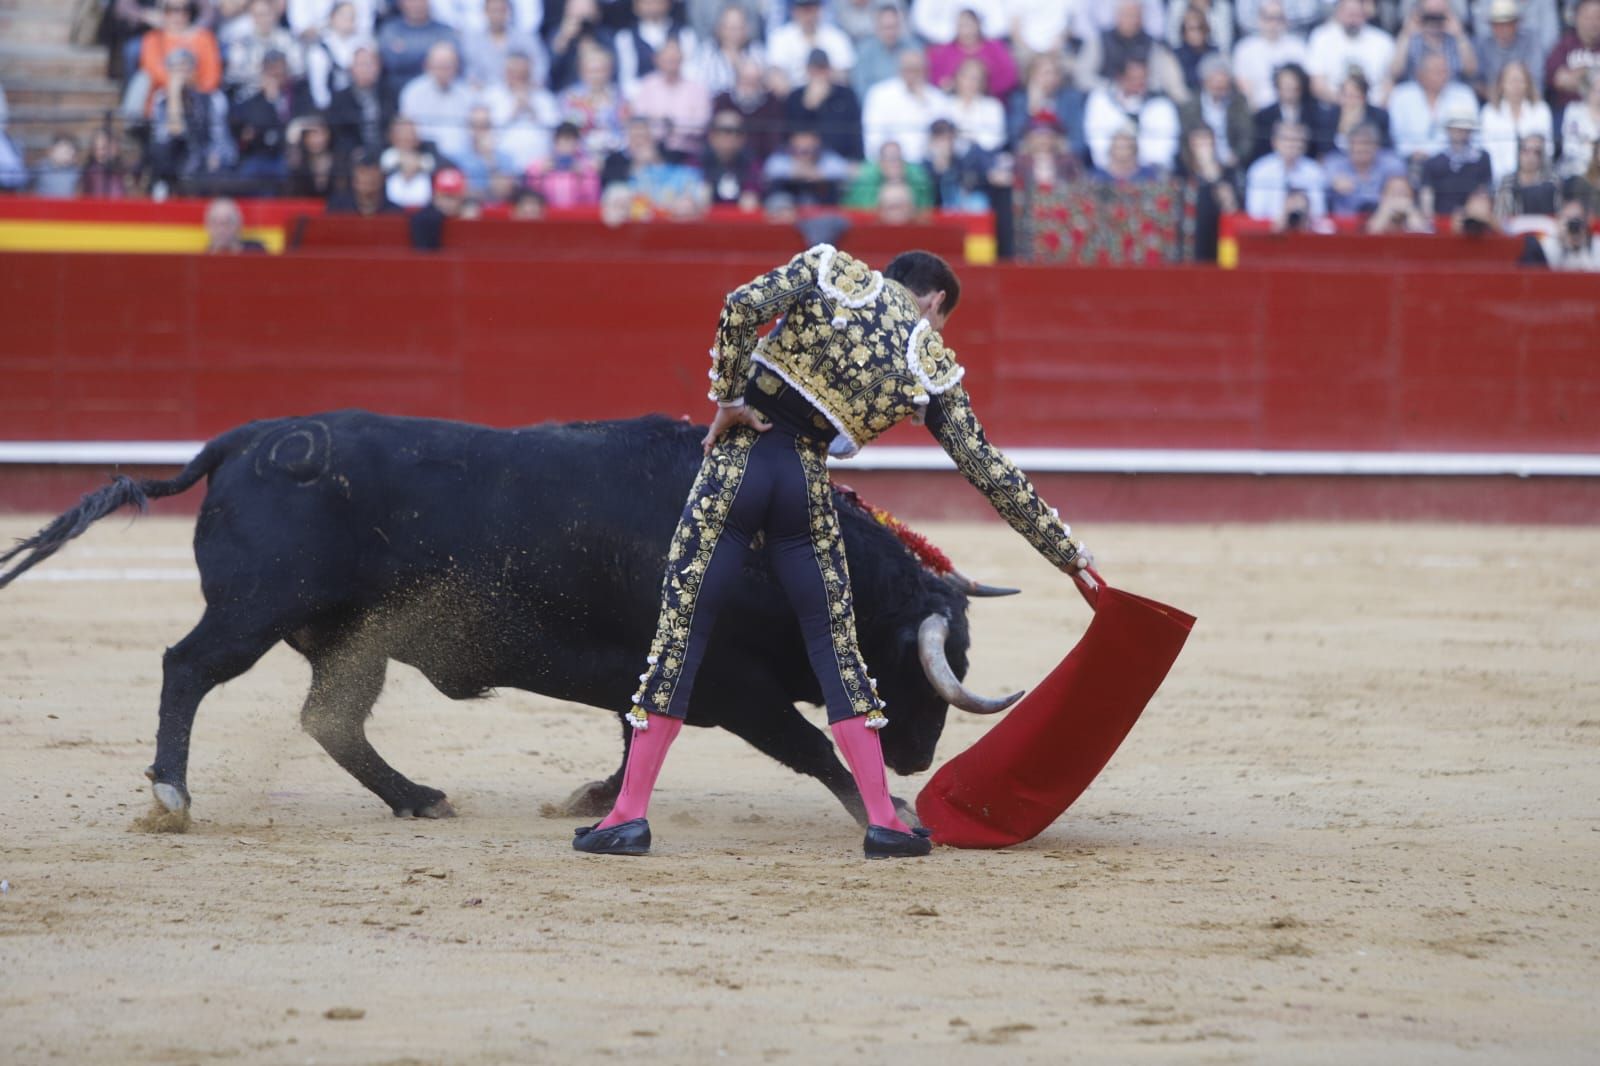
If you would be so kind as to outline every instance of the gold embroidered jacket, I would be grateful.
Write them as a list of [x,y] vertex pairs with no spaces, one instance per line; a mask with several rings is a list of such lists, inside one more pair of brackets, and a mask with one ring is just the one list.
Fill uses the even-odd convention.
[[[712,358],[710,398],[723,405],[741,402],[754,363],[771,371],[799,392],[834,426],[834,454],[851,455],[906,417],[926,418],[927,425],[967,479],[984,494],[1002,517],[1058,568],[1069,569],[1078,551],[1069,531],[1017,467],[987,440],[960,382],[964,371],[923,315],[909,290],[827,244],[820,244],[728,295],[720,320]],[[781,314],[784,320],[767,336],[758,338],[758,328]]]

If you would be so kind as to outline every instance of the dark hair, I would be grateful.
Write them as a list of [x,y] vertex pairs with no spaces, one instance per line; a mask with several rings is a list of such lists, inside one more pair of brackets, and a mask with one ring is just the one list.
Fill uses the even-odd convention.
[[883,272],[884,276],[903,285],[915,295],[922,296],[937,291],[944,291],[945,299],[942,309],[946,314],[953,312],[960,300],[961,286],[956,274],[946,261],[931,252],[915,250],[903,253],[890,262]]
[[1300,91],[1300,100],[1306,100],[1310,99],[1310,78],[1305,68],[1296,63],[1288,63],[1278,68],[1273,74],[1273,82],[1275,86],[1278,78],[1287,74],[1296,81]]
[[1137,55],[1130,54],[1121,59],[1110,72],[1111,78],[1119,81],[1131,67],[1137,66],[1143,68],[1148,72],[1149,66],[1147,59]]

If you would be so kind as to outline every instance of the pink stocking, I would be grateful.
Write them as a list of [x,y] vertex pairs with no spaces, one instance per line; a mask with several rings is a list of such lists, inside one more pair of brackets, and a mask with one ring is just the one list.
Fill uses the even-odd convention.
[[636,729],[633,733],[621,789],[611,812],[595,827],[603,829],[646,816],[652,792],[669,748],[683,726],[681,719],[663,715],[650,715],[648,729]]
[[911,829],[898,816],[888,789],[880,741],[876,732],[866,726],[866,716],[858,715],[831,725],[831,731],[855,779],[868,814],[868,823],[908,834]]

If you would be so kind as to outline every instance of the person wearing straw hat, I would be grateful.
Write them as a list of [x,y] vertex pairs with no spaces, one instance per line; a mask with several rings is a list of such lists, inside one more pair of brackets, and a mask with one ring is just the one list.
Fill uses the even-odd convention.
[[1473,193],[1492,188],[1492,170],[1488,156],[1475,142],[1478,125],[1476,109],[1470,106],[1454,107],[1444,117],[1446,144],[1444,150],[1429,158],[1422,166],[1421,201],[1424,214],[1434,216],[1451,214],[1464,205]]
[[1525,25],[1521,6],[1517,0],[1492,0],[1487,13],[1487,27],[1480,34],[1475,44],[1478,57],[1477,91],[1486,98],[1497,81],[1501,70],[1511,62],[1522,62],[1529,71],[1542,72],[1544,53],[1530,29]]
[[[692,690],[720,608],[758,536],[793,610],[826,706],[830,727],[861,792],[869,823],[863,847],[868,858],[919,857],[932,849],[926,832],[903,823],[890,798],[877,731],[890,718],[858,648],[849,573],[826,469],[829,454],[850,455],[901,421],[924,422],[968,479],[1033,547],[1060,569],[1072,575],[1090,564],[1089,556],[1014,464],[988,442],[961,382],[963,371],[939,333],[961,297],[960,281],[945,260],[924,251],[904,252],[880,272],[827,244],[819,244],[729,294],[722,310],[708,373],[716,415],[703,441],[705,457],[668,550],[658,625],[627,720],[633,728],[619,797],[604,821],[575,831],[574,849],[593,854],[645,855],[652,841],[646,814],[656,777],[689,709]],[[780,323],[764,338],[757,330],[776,317]]]

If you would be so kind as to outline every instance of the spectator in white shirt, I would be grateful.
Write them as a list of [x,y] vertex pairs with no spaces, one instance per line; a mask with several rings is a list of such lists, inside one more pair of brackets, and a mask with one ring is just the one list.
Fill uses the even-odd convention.
[[372,38],[360,31],[356,6],[347,0],[340,0],[330,11],[327,25],[305,48],[306,84],[319,111],[329,108],[333,94],[351,85],[350,70],[356,50],[375,47]]
[[457,159],[471,147],[467,120],[474,101],[474,94],[459,77],[459,61],[454,44],[442,41],[432,45],[427,54],[423,73],[407,84],[400,94],[399,108],[402,115],[413,120],[422,139],[433,143],[440,153],[450,159]]
[[302,54],[288,31],[280,26],[278,20],[279,12],[272,0],[250,0],[245,13],[228,22],[219,36],[219,46],[224,65],[223,86],[232,102],[238,103],[260,89],[261,69],[265,56],[272,51],[282,52],[289,63],[290,73],[297,78],[302,72]]
[[511,159],[520,174],[535,160],[545,159],[550,154],[553,130],[561,121],[560,110],[552,94],[534,80],[532,62],[528,56],[514,52],[506,58],[503,83],[489,86],[483,93],[482,102],[488,107],[495,129],[499,133],[501,150]]
[[955,39],[960,12],[971,10],[979,17],[984,37],[988,38],[1005,39],[1011,34],[1011,6],[1007,0],[913,0],[911,7],[911,23],[918,36],[930,45],[947,44]]
[[631,95],[639,79],[654,71],[654,53],[670,38],[676,38],[686,56],[694,54],[698,41],[692,29],[672,17],[670,0],[633,0],[634,21],[615,35],[613,43],[616,60],[617,79],[625,94]]
[[790,85],[796,87],[805,83],[807,59],[813,49],[820,49],[827,53],[835,78],[847,85],[850,72],[855,64],[855,49],[848,35],[834,25],[824,20],[820,0],[793,0],[791,21],[771,32],[768,37],[769,60],[788,80]]
[[[1083,39],[1098,38],[1114,29],[1118,19],[1118,10],[1123,0],[1080,0],[1073,26],[1075,34]],[[1165,3],[1161,0],[1139,0],[1142,12],[1141,26],[1144,32],[1159,40],[1164,39],[1167,21]]]
[[1514,60],[1503,67],[1492,91],[1490,102],[1483,106],[1480,117],[1481,143],[1489,158],[1496,183],[1517,169],[1519,140],[1530,135],[1539,135],[1548,161],[1553,154],[1553,120],[1549,107],[1539,98],[1529,70],[1520,62]]
[[1585,173],[1589,166],[1595,145],[1600,139],[1600,68],[1588,72],[1582,84],[1583,96],[1567,104],[1563,110],[1561,122],[1562,152],[1559,172],[1563,178],[1571,178]]
[[[488,21],[484,0],[429,0],[432,17],[456,30],[458,34],[481,31],[486,27]],[[544,14],[543,0],[512,0],[511,24],[521,33],[535,34],[539,33]]]
[[980,59],[972,58],[963,61],[957,69],[949,102],[949,117],[955,126],[957,135],[956,148],[958,154],[964,154],[974,145],[989,153],[998,152],[1006,143],[1005,109],[998,99],[988,94],[988,69]]
[[[1285,17],[1285,24],[1289,34],[1303,41],[1310,32],[1323,22],[1333,4],[1331,0],[1281,0],[1280,9]],[[1234,6],[1237,25],[1241,34],[1262,33],[1262,13],[1267,3],[1276,0],[1236,0]]]
[[483,0],[485,23],[481,29],[461,31],[461,38],[464,72],[467,81],[480,89],[503,81],[506,58],[512,51],[524,54],[534,61],[534,77],[538,83],[545,84],[548,78],[548,59],[542,40],[535,35],[521,30],[513,24],[510,0]]
[[910,163],[922,163],[926,155],[929,126],[937,119],[948,117],[949,105],[946,96],[927,82],[927,62],[922,52],[912,49],[900,55],[899,77],[881,82],[869,91],[863,107],[863,133],[866,158],[877,158],[884,142],[892,140],[900,144],[904,158]]
[[1272,139],[1273,151],[1255,162],[1247,171],[1245,210],[1252,218],[1275,221],[1283,217],[1286,198],[1291,190],[1302,192],[1306,196],[1312,218],[1320,218],[1326,214],[1326,179],[1322,167],[1306,156],[1308,133],[1306,126],[1290,123],[1281,123],[1274,129]]
[[1553,270],[1567,271],[1600,272],[1600,238],[1596,238],[1592,232],[1590,214],[1583,200],[1569,199],[1560,210],[1555,233],[1543,238],[1540,243],[1546,264]]
[[1234,49],[1233,61],[1236,83],[1255,111],[1267,108],[1277,102],[1274,76],[1277,69],[1291,63],[1304,66],[1306,61],[1306,46],[1299,37],[1289,33],[1282,3],[1277,0],[1266,0],[1259,6],[1260,32],[1242,39]]
[[1085,134],[1094,166],[1106,170],[1111,139],[1118,129],[1131,122],[1137,130],[1139,163],[1167,170],[1172,168],[1179,147],[1180,123],[1176,108],[1169,99],[1148,93],[1148,66],[1138,59],[1128,59],[1114,81],[1090,93],[1085,112]]
[[1313,94],[1326,103],[1336,103],[1339,86],[1345,81],[1352,66],[1360,68],[1371,88],[1373,102],[1382,105],[1390,90],[1389,68],[1395,47],[1394,39],[1383,30],[1367,23],[1363,0],[1339,0],[1333,16],[1311,33],[1308,42],[1307,70],[1311,74]]
[[[1007,31],[999,36],[1010,36],[1013,48],[1026,55],[1057,54],[1064,52],[1079,0],[1009,0],[1006,13]],[[992,36],[986,27],[985,36]],[[952,19],[952,38],[954,24]]]
[[354,28],[357,33],[370,37],[375,29],[374,0],[288,0],[285,13],[291,33],[298,39],[307,42],[314,41],[321,31],[329,25],[335,8],[347,3],[353,7]]
[[1416,79],[1397,86],[1390,97],[1389,108],[1392,137],[1397,151],[1403,158],[1414,162],[1425,160],[1445,150],[1447,138],[1444,119],[1447,114],[1461,110],[1475,116],[1478,106],[1475,94],[1465,84],[1450,81],[1448,61],[1442,54],[1430,53],[1419,62]]
[[764,64],[766,56],[764,45],[754,40],[750,19],[742,7],[731,4],[722,10],[715,23],[713,33],[699,43],[689,63],[689,76],[706,87],[713,96],[733,89],[740,63],[751,60]]

